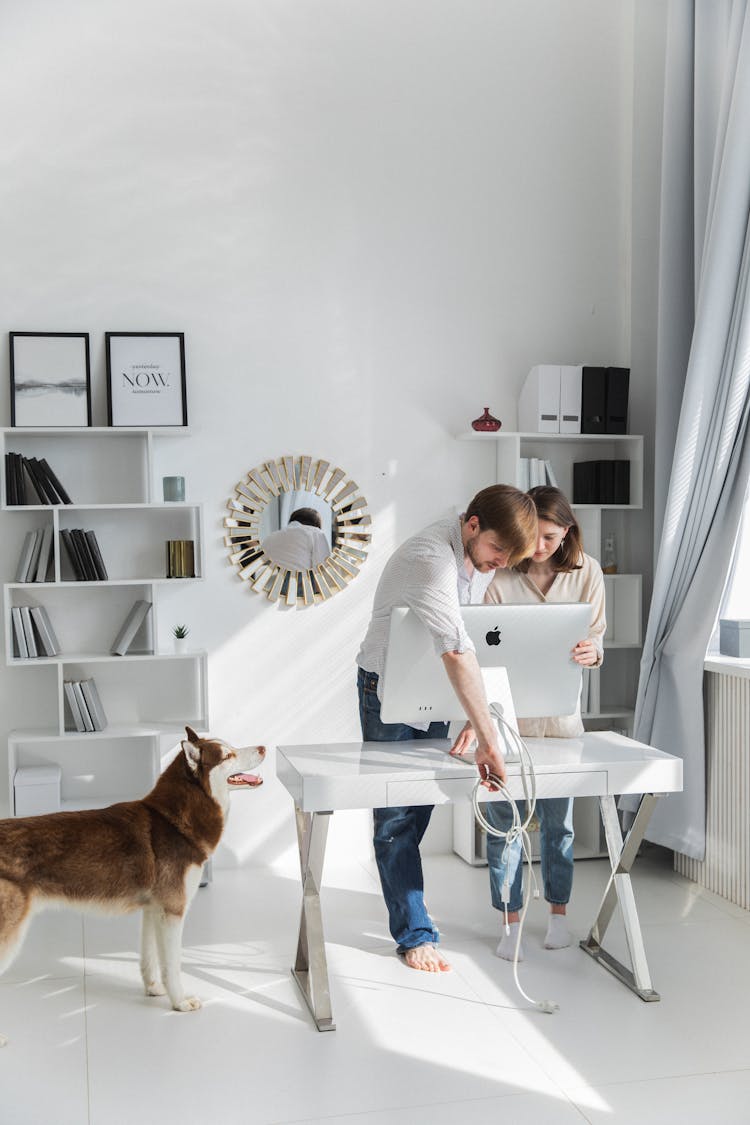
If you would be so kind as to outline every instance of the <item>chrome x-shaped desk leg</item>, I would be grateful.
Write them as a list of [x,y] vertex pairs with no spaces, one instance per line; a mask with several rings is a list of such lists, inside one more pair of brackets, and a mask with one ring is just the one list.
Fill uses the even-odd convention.
[[295,808],[300,858],[303,896],[296,961],[292,973],[304,996],[319,1031],[334,1030],[321,911],[320,892],[327,834],[331,812],[305,813]]
[[[660,1000],[660,996],[652,987],[630,876],[630,871],[658,798],[659,794],[643,794],[635,818],[624,842],[621,831],[614,797],[608,796],[599,798],[612,872],[596,918],[587,939],[579,946],[645,1001],[651,1002]],[[632,971],[604,950],[601,943],[618,901],[621,908]]]

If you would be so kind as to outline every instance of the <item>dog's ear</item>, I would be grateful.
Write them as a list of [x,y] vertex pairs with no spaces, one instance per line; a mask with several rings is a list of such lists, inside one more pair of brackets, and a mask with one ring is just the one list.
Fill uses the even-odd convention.
[[194,744],[198,744],[200,741],[199,737],[194,730],[190,727],[186,726],[186,731],[189,741]]
[[187,763],[192,772],[196,773],[200,762],[200,747],[189,741],[183,740],[181,744]]

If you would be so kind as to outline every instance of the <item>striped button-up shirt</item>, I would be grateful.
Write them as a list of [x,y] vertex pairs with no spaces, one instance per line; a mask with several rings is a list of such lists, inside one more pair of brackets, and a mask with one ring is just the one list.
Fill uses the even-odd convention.
[[430,632],[437,653],[474,651],[474,646],[466,631],[460,611],[460,605],[481,603],[495,572],[482,573],[466,569],[460,522],[458,516],[437,522],[409,539],[394,552],[384,569],[376,590],[371,621],[357,657],[357,664],[367,671],[382,675],[387,645],[391,610],[397,606],[407,606],[415,612]]

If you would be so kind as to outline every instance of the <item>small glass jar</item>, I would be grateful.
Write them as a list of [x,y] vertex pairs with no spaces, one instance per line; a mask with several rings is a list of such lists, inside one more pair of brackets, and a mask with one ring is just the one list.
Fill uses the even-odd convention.
[[602,571],[606,574],[617,574],[617,564],[615,546],[615,539],[613,534],[608,534],[605,539],[602,561]]

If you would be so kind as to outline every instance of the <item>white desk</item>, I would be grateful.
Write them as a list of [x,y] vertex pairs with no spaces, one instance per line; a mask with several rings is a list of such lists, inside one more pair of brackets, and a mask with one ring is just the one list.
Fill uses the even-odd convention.
[[[320,901],[320,890],[329,818],[337,810],[469,801],[478,776],[471,757],[453,758],[448,753],[451,743],[447,739],[392,743],[370,742],[278,747],[277,774],[295,802],[303,894],[297,954],[293,972],[320,1030],[334,1030]],[[575,739],[526,739],[535,765],[538,798],[566,796],[598,796],[612,872],[587,940],[580,942],[581,947],[645,1001],[660,999],[652,987],[629,873],[659,795],[682,790],[682,760],[612,732],[594,732]],[[602,949],[602,940],[618,901],[621,907],[632,969],[628,968]],[[616,809],[616,796],[627,793],[643,795],[632,827],[623,841]],[[506,766],[509,790],[515,799],[523,798],[519,764]],[[485,791],[483,799],[500,799]]]

